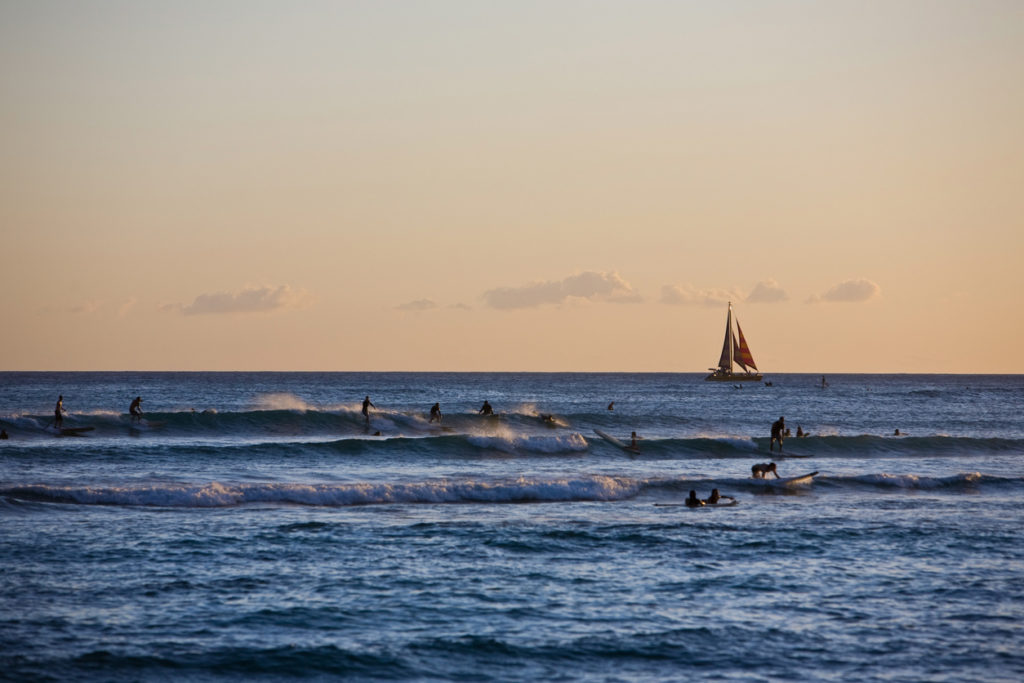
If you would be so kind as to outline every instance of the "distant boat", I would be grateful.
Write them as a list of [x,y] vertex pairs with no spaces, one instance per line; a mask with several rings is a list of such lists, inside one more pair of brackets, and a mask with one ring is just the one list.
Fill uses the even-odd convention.
[[[713,372],[704,380],[729,382],[742,381],[760,381],[764,378],[758,371],[748,345],[745,339],[737,319],[735,326],[736,333],[733,332],[733,317],[731,301],[728,310],[725,336],[722,351],[717,368],[709,368]],[[734,365],[738,365],[744,372],[733,372]]]

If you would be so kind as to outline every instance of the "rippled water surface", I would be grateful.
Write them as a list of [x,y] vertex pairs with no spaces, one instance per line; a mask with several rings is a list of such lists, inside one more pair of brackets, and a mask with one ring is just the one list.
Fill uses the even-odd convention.
[[[1024,377],[835,375],[823,391],[819,376],[777,375],[771,387],[710,384],[693,375],[154,373],[0,373],[0,426],[12,436],[0,446],[0,678],[15,680],[280,680],[284,679],[575,680],[1020,680],[1024,671]],[[818,471],[811,485],[777,486],[749,479],[751,464],[775,460],[782,477]],[[768,452],[767,426],[780,415],[812,436],[785,441],[786,459]],[[79,437],[59,437],[49,425],[58,392],[69,411],[64,425],[94,427]],[[692,488],[703,498],[715,487],[739,504],[691,509],[680,504]],[[595,435],[595,428],[626,439],[634,429],[641,437],[639,454],[624,452]],[[124,413],[132,397],[142,394],[146,416],[137,426]],[[445,415],[441,426],[428,422],[428,408],[438,400]],[[367,427],[359,407],[368,392],[375,405]],[[488,419],[476,413],[486,397],[499,415]]]

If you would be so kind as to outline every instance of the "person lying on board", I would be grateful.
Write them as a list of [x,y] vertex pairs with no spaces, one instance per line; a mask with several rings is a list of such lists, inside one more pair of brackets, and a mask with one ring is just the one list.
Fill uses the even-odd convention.
[[780,478],[777,472],[777,467],[776,463],[772,462],[770,463],[766,463],[756,464],[752,466],[752,477],[756,479],[765,479],[767,474],[770,473],[774,474],[775,478]]
[[695,490],[691,490],[689,496],[685,501],[685,505],[690,508],[703,506],[706,504],[701,499],[697,498]]
[[712,490],[710,497],[704,500],[705,505],[714,505],[718,504],[720,500],[724,499],[728,499],[730,501],[735,501],[735,497],[726,495],[720,495],[719,490],[716,488]]

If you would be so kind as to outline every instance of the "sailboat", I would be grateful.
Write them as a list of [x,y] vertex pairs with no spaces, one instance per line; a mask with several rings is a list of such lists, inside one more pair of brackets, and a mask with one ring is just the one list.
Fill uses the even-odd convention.
[[[704,380],[729,382],[742,381],[760,381],[764,378],[758,371],[748,345],[745,339],[737,318],[735,326],[737,332],[733,333],[733,315],[731,301],[728,308],[726,331],[722,351],[717,368],[709,368],[713,372]],[[743,372],[733,372],[734,364],[742,368]]]

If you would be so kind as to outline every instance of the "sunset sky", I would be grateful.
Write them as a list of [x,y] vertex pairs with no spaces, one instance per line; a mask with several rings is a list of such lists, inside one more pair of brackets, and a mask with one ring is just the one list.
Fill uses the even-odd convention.
[[730,300],[762,372],[1024,372],[1024,312],[1024,3],[1013,0],[853,2],[540,1],[304,2],[0,0],[0,370],[369,370],[702,371],[716,363]]

